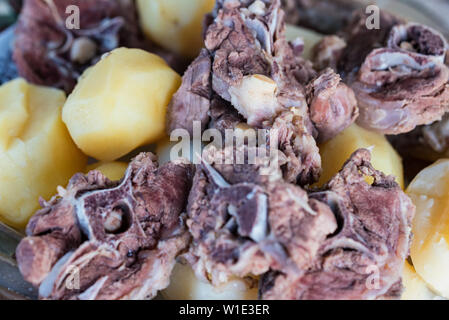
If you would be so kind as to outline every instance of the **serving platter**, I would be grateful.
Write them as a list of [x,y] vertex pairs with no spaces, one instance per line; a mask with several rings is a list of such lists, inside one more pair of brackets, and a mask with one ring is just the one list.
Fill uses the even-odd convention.
[[[23,236],[23,232],[14,230],[0,223],[0,300],[5,299],[34,299],[38,296],[36,290],[23,280],[18,269],[15,259],[15,249],[20,240]],[[383,0],[375,1],[380,7],[390,11],[408,20],[426,24],[441,31],[449,38],[449,22],[446,18],[449,13],[449,3],[445,1],[441,0],[422,1],[418,0],[403,0],[399,1]],[[0,34],[0,84],[17,77],[17,70],[12,59],[12,47],[14,39],[14,26],[10,26]]]

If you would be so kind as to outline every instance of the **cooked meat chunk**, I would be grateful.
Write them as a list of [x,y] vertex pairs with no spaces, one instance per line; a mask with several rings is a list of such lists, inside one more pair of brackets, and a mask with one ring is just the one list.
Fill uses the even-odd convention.
[[[340,173],[331,180],[323,190],[309,194],[309,198],[320,202],[332,210],[339,227],[327,236],[316,251],[316,255],[311,257],[310,268],[298,263],[296,269],[273,270],[264,275],[260,289],[261,297],[265,299],[366,299],[399,298],[401,290],[401,277],[403,264],[408,255],[411,236],[411,223],[416,207],[395,182],[393,177],[388,177],[373,169],[370,163],[369,151],[363,149],[356,152],[346,164]],[[365,180],[368,175],[374,182],[370,185]]]
[[[95,0],[51,0],[47,1],[37,0],[25,0],[16,31],[16,38],[14,52],[14,58],[21,76],[33,83],[61,88],[68,92],[72,90],[83,71],[100,59],[103,54],[121,46],[150,50],[163,56],[175,69],[182,70],[185,63],[182,59],[151,44],[143,37],[139,29],[137,15],[133,1]],[[80,29],[69,29],[66,25],[66,8],[71,5],[76,5],[80,10]]]
[[[61,188],[58,195],[49,202],[43,202],[44,208],[33,217],[27,228],[27,237],[22,240],[16,251],[19,267],[25,279],[39,287],[40,297],[48,299],[146,299],[153,298],[158,291],[166,287],[177,256],[187,248],[190,237],[184,225],[184,217],[182,213],[185,207],[193,173],[192,165],[182,162],[172,162],[158,168],[154,156],[150,154],[141,154],[132,161],[123,180],[118,182],[111,182],[98,171],[92,171],[86,176],[79,174],[73,177],[66,190]],[[67,285],[72,280],[77,282],[72,285]]]
[[441,121],[437,121],[429,125],[424,126],[420,126],[408,133],[389,137],[389,139],[393,145],[406,160],[416,159],[420,159],[432,162],[445,157],[449,157],[449,113],[446,113],[443,117]]
[[265,121],[271,122],[280,111],[290,107],[307,108],[304,89],[299,81],[306,80],[315,74],[311,67],[306,72],[305,79],[300,79],[302,69],[307,67],[303,62],[296,59],[293,50],[285,40],[283,14],[277,1],[263,2],[259,0],[249,2],[224,0],[217,3],[215,20],[207,29],[205,39],[205,46],[211,53],[214,59],[212,69],[212,85],[215,92],[225,100],[229,101],[248,121],[249,125],[261,127]]
[[429,124],[440,119],[449,109],[449,68],[445,65],[434,60],[434,57],[429,57],[422,54],[402,51],[387,48],[374,50],[367,58],[360,71],[359,76],[352,86],[359,102],[360,114],[357,122],[366,128],[386,134],[396,134],[409,132],[419,125]]
[[446,41],[440,33],[424,25],[413,23],[406,23],[385,12],[381,12],[380,29],[369,30],[366,26],[366,14],[358,13],[343,35],[346,45],[345,49],[334,50],[335,39],[324,39],[315,49],[318,53],[318,64],[322,67],[327,66],[335,66],[347,84],[354,90],[360,110],[360,115],[357,120],[360,125],[371,130],[386,134],[397,134],[409,132],[417,126],[429,124],[440,119],[449,109],[449,68],[444,64],[448,46]]
[[316,45],[312,50],[314,59],[314,67],[318,70],[323,70],[327,68],[330,68],[337,71],[337,65],[340,58],[344,50],[347,46],[346,41],[342,38],[333,34],[332,36],[326,36],[319,42]]
[[318,132],[318,138],[319,142],[324,142],[334,137],[354,122],[358,116],[357,102],[353,91],[348,86],[341,82],[340,76],[338,75],[329,68],[325,70],[315,79],[310,82],[307,87],[307,95],[308,99],[310,116],[313,123]]
[[342,35],[346,43],[346,45],[337,63],[338,72],[346,82],[352,82],[352,80],[357,74],[367,55],[374,49],[384,47],[388,40],[393,27],[404,22],[395,16],[385,11],[380,12],[379,28],[369,29],[367,28],[366,23],[368,16],[363,10],[356,12],[348,25],[342,33]]
[[286,21],[291,24],[295,24],[309,28],[325,34],[333,34],[340,30],[351,20],[353,12],[358,9],[366,7],[366,5],[363,1],[357,0],[282,0],[283,7],[286,12]]
[[210,119],[209,111],[210,107],[212,94],[211,81],[211,58],[207,50],[203,49],[198,57],[192,63],[183,76],[182,85],[172,99],[168,107],[167,124],[167,131],[170,133],[177,129],[184,129],[193,135],[193,122],[198,121],[201,125],[203,131],[208,124]]
[[[245,121],[251,128],[266,130],[277,129],[281,131],[278,139],[271,139],[267,145],[279,145],[281,150],[292,162],[284,168],[285,177],[288,181],[304,185],[313,183],[319,176],[322,165],[315,139],[323,141],[331,138],[353,122],[358,113],[351,89],[342,84],[340,78],[332,70],[328,70],[325,75],[318,77],[310,62],[302,58],[302,43],[293,41],[289,43],[285,37],[284,13],[281,9],[279,0],[262,1],[258,0],[243,1],[229,0],[218,0],[214,11],[208,18],[205,33],[205,49],[193,64],[183,78],[183,84],[171,103],[168,111],[169,135],[173,129],[182,128],[191,131],[193,121],[201,121],[203,131],[206,126],[220,130],[231,129]],[[202,83],[200,92],[195,88],[190,88],[198,81],[193,75],[198,76]],[[210,61],[211,69],[207,68]],[[306,89],[308,83],[311,89]]]
[[227,165],[222,163],[226,150],[206,156],[211,164],[204,162],[198,166],[188,204],[188,226],[194,240],[186,259],[193,265],[196,275],[217,285],[226,281],[233,276],[260,275],[270,270],[280,270],[287,266],[298,264],[309,268],[310,258],[315,256],[323,240],[337,229],[335,217],[326,205],[316,200],[309,199],[306,192],[297,186],[283,182],[280,176],[267,176],[261,171],[263,167],[258,164]]
[[278,138],[276,142],[270,135],[270,143],[277,143],[279,149],[287,159],[285,165],[282,166],[284,174],[284,178],[287,182],[296,183],[300,185],[306,185],[319,179],[321,172],[321,159],[317,145],[313,136],[307,133],[315,130],[311,123],[305,123],[304,118],[299,109],[293,108],[282,113],[276,118],[272,126],[271,134],[276,133]]

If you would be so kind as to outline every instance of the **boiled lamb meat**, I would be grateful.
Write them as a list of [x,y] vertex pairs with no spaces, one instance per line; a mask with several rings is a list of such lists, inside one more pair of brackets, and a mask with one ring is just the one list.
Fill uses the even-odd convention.
[[59,188],[59,194],[49,202],[42,201],[43,208],[30,221],[27,228],[27,237],[21,241],[16,251],[19,268],[25,279],[39,288],[40,299],[149,299],[154,297],[158,291],[168,286],[169,278],[177,256],[188,248],[190,236],[184,225],[184,210],[193,175],[193,165],[182,162],[172,162],[158,168],[155,158],[152,154],[141,154],[132,161],[122,181],[114,182],[110,181],[97,171],[92,171],[86,176],[78,174],[73,177],[66,189]]
[[449,110],[449,69],[445,63],[446,53],[449,48],[444,36],[435,30],[423,25],[415,23],[406,23],[386,12],[382,12],[380,18],[380,29],[368,29],[366,25],[367,15],[358,13],[343,34],[340,42],[334,36],[326,38],[319,43],[315,49],[317,60],[317,65],[321,67],[335,67],[348,85],[354,90],[360,111],[357,121],[363,127],[385,134],[398,134],[412,131],[417,126],[426,125],[438,120]]

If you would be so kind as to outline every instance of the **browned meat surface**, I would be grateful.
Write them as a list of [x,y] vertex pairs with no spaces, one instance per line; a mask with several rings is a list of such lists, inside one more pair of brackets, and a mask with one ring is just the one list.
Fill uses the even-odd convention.
[[[408,255],[411,236],[411,222],[415,212],[415,208],[411,201],[394,181],[394,177],[388,177],[373,169],[369,162],[370,156],[368,150],[359,150],[350,159],[339,174],[330,181],[322,191],[309,193],[309,198],[326,205],[335,215],[338,227],[326,236],[309,260],[309,265],[295,263],[294,267],[279,271],[273,270],[264,275],[260,290],[262,299],[360,299],[399,298],[401,291],[401,277],[403,264]],[[370,186],[365,180],[366,175],[372,177],[374,182]]]
[[[357,120],[360,125],[371,130],[386,134],[398,134],[412,131],[416,126],[429,124],[440,119],[449,109],[449,68],[444,64],[448,46],[444,36],[438,32],[426,26],[414,23],[405,23],[388,13],[382,11],[380,23],[380,29],[369,30],[366,26],[366,15],[362,13],[357,14],[342,35],[343,39],[339,42],[335,37],[325,39],[314,49],[317,53],[317,65],[323,67],[327,66],[335,67],[348,85],[354,90],[360,111],[360,115]],[[342,50],[343,42],[347,44]]]
[[[86,68],[97,62],[103,54],[121,46],[145,49],[159,54],[165,58],[170,65],[179,71],[183,71],[186,62],[182,59],[153,45],[144,39],[139,28],[137,15],[133,1],[95,0],[52,0],[48,1],[36,0],[25,0],[16,31],[16,38],[14,52],[14,59],[18,67],[20,75],[29,81],[37,84],[51,86],[63,89],[67,92],[71,91],[75,85],[78,78]],[[80,10],[80,29],[69,30],[66,26],[66,8],[70,5],[77,5]]]
[[16,252],[19,268],[26,280],[39,287],[40,298],[50,299],[152,299],[158,291],[167,287],[176,256],[187,249],[190,237],[184,225],[183,211],[185,207],[193,173],[192,165],[180,162],[169,163],[159,168],[152,154],[141,154],[132,161],[123,180],[119,182],[111,182],[98,171],[92,171],[86,176],[79,174],[73,177],[66,190],[61,188],[58,195],[49,202],[42,202],[44,208],[33,217],[27,228],[27,237],[21,241]]
[[[284,167],[285,178],[289,181],[303,185],[316,181],[319,176],[321,168],[321,161],[315,139],[322,141],[328,140],[354,122],[358,112],[351,89],[342,84],[340,78],[331,69],[318,78],[309,61],[304,60],[301,56],[303,49],[302,43],[294,41],[290,43],[285,38],[284,12],[280,9],[280,0],[263,1],[257,0],[246,1],[218,0],[214,11],[209,17],[205,33],[205,49],[183,77],[183,85],[172,101],[168,109],[168,133],[177,128],[182,128],[191,131],[193,121],[200,121],[204,130],[210,120],[209,128],[224,129],[232,129],[244,120],[250,127],[268,130],[280,129],[279,141],[270,141],[269,145],[278,144],[291,163]],[[211,67],[208,71],[209,58],[211,62]],[[202,85],[193,87],[198,81]],[[235,110],[241,115],[236,116]]]

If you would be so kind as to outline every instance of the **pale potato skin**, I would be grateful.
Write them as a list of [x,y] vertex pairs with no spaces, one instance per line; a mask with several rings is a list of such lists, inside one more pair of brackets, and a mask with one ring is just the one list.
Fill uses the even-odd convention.
[[429,286],[434,291],[439,295],[447,299],[449,298],[449,185],[449,159],[442,159],[419,173],[408,187],[407,193],[417,207],[412,229],[414,235],[410,251],[412,260],[416,271],[419,275]]
[[357,149],[364,148],[372,149],[372,163],[374,168],[388,175],[392,175],[396,177],[396,182],[404,189],[404,180],[402,160],[384,136],[367,130],[354,124],[348,128],[331,140],[319,146],[322,159],[322,164],[323,172],[317,185],[321,186],[328,182],[333,176],[341,170],[342,166]]
[[[40,196],[48,200],[56,191],[57,185],[65,186],[72,175],[83,171],[87,162],[87,158],[76,146],[72,140],[61,118],[62,107],[65,101],[65,93],[59,90],[31,85],[21,79],[16,79],[0,87],[0,130],[0,220],[17,229],[21,229],[25,227],[29,219],[39,207],[38,201]],[[2,125],[8,123],[7,129]]]
[[111,162],[105,163],[99,162],[88,166],[86,171],[85,172],[87,173],[93,170],[98,170],[110,180],[113,181],[117,181],[122,179],[123,178],[128,167],[128,163],[124,162],[120,162],[116,161],[117,162]]
[[113,161],[127,154],[138,147],[157,142],[164,135],[166,110],[172,96],[180,86],[181,80],[180,76],[167,65],[163,59],[156,55],[137,49],[120,48],[113,51],[99,62],[84,73],[76,87],[65,103],[63,110],[63,120],[66,124],[74,141],[84,153],[98,160],[106,162]]
[[147,37],[161,46],[176,53],[192,58],[196,57],[203,46],[202,31],[204,15],[212,11],[215,4],[215,0],[136,0],[142,28]]
[[171,300],[257,300],[258,296],[258,290],[257,285],[254,287],[250,287],[250,282],[240,279],[234,279],[223,285],[217,288],[206,282],[201,281],[195,276],[193,271],[189,265],[177,263],[174,268],[171,278],[169,287],[162,291],[161,294],[164,299]]

